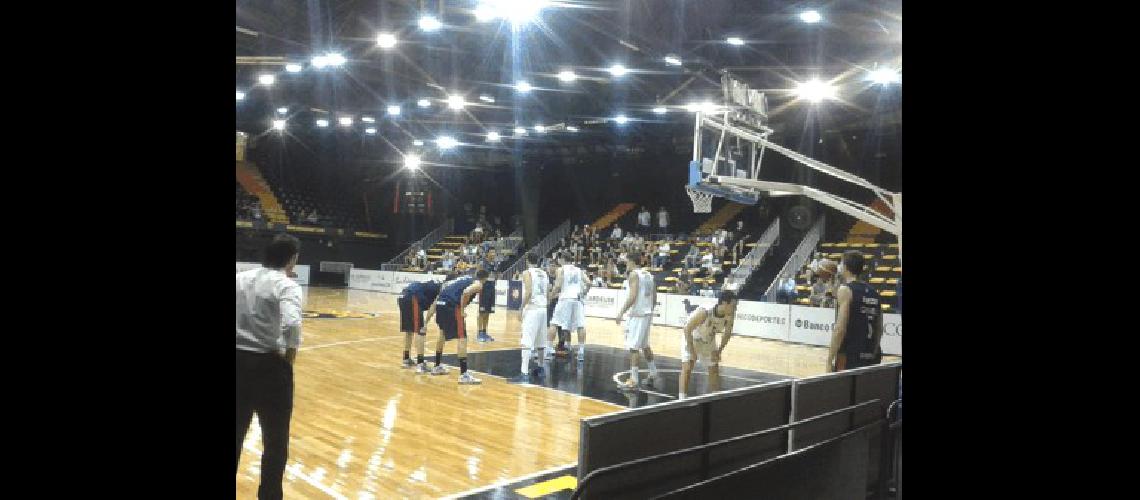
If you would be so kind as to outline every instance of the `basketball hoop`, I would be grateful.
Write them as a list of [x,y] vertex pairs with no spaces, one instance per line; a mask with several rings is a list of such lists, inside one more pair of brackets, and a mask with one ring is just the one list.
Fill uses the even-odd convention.
[[686,186],[686,190],[693,204],[693,213],[712,213],[712,201],[713,195],[707,192],[698,190],[690,186]]

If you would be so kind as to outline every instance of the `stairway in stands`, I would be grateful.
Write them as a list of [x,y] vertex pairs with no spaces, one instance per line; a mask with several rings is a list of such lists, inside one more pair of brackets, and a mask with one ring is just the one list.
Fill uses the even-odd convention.
[[260,203],[262,212],[270,223],[288,224],[290,222],[285,212],[255,164],[251,162],[237,161],[236,174],[238,183],[248,192],[257,197]]
[[[863,221],[857,221],[848,233],[846,240],[849,243],[875,243],[882,230],[877,227]],[[871,206],[873,210],[886,217],[893,218],[894,214],[882,199],[875,199]]]
[[635,208],[635,203],[620,203],[592,224],[592,228],[595,230],[601,230],[606,228]]
[[695,230],[693,234],[700,235],[708,235],[724,227],[724,225],[733,219],[743,211],[746,205],[733,202],[728,202]]
[[444,252],[450,250],[457,256],[461,254],[463,245],[466,240],[466,236],[461,234],[459,235],[450,235],[445,237],[426,251],[427,255],[427,259],[430,267],[442,259]]

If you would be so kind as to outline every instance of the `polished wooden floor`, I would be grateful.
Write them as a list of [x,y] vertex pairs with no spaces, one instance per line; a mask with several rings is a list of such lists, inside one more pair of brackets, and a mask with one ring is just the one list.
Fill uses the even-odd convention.
[[[481,376],[483,385],[461,386],[456,383],[458,369],[445,376],[418,375],[398,365],[403,347],[394,295],[352,290],[308,288],[305,310],[341,313],[376,313],[376,318],[305,319],[302,348],[295,365],[295,401],[284,490],[286,498],[434,498],[458,494],[502,481],[577,462],[579,418],[625,410],[624,407],[544,387],[512,385],[495,376]],[[822,374],[827,349],[736,336],[725,350],[724,365],[798,377]],[[260,433],[255,421],[248,434],[237,478],[237,498],[256,498],[260,460]],[[471,341],[470,350],[518,349],[520,315],[502,307],[491,318],[488,330],[497,340],[485,346]],[[620,327],[612,320],[587,318],[587,344],[621,346]],[[680,329],[655,326],[650,337],[653,350],[661,355],[679,357]],[[468,324],[474,329],[476,307],[468,308]],[[437,329],[429,325],[429,358]],[[445,347],[445,353],[455,353],[453,341]]]

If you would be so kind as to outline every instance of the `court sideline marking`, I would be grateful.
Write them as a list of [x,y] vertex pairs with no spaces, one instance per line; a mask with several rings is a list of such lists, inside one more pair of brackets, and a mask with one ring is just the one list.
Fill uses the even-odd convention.
[[520,481],[524,481],[532,478],[562,470],[567,468],[577,466],[577,461],[571,463],[565,464],[522,476],[501,480],[495,483],[443,497],[439,500],[451,500],[512,484]]

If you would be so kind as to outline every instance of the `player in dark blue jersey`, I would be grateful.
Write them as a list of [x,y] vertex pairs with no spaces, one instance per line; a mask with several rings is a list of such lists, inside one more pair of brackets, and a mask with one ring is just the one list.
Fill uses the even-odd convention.
[[[488,278],[487,270],[479,270],[474,278],[466,275],[443,283],[439,294],[427,313],[426,321],[435,317],[441,333],[436,344],[435,365],[430,372],[434,375],[446,374],[448,370],[442,366],[442,353],[445,341],[457,339],[457,354],[460,366],[459,384],[478,384],[482,382],[467,372],[467,339],[465,325],[465,308],[481,290]],[[417,373],[428,373],[426,365],[422,361],[417,367]],[[422,360],[423,348],[421,343],[417,358]]]
[[477,325],[478,329],[477,336],[477,341],[481,343],[492,342],[495,340],[486,332],[489,320],[489,315],[494,312],[494,307],[496,299],[495,287],[495,283],[494,279],[489,278],[485,283],[479,294],[479,308],[477,320]]
[[414,333],[419,333],[420,337],[417,341],[419,355],[417,362],[423,363],[422,357],[424,341],[424,313],[435,300],[441,288],[440,283],[433,281],[408,283],[401,294],[397,299],[400,313],[400,331],[405,334],[405,347],[403,353],[402,367],[410,367],[416,365],[411,360],[409,354]]
[[881,301],[878,293],[866,283],[858,280],[858,276],[862,273],[865,262],[860,251],[850,250],[844,253],[840,271],[844,284],[839,286],[837,293],[838,305],[833,333],[828,358],[827,371],[832,372],[879,364],[881,360],[880,342],[883,331]]

